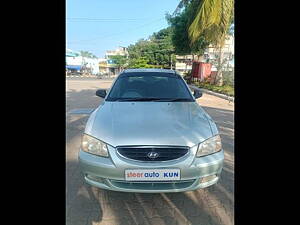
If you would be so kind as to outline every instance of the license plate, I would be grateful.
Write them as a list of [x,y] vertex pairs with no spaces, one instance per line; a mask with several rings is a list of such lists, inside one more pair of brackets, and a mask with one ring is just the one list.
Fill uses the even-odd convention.
[[125,180],[128,181],[165,181],[176,180],[180,180],[180,169],[126,169],[125,172]]

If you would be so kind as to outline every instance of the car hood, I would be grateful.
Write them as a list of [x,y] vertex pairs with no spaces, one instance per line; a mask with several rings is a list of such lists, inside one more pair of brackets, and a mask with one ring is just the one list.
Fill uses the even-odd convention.
[[104,102],[94,111],[89,120],[85,132],[113,146],[136,145],[160,145],[187,146],[191,147],[199,143],[212,136],[212,131],[204,110],[195,102]]

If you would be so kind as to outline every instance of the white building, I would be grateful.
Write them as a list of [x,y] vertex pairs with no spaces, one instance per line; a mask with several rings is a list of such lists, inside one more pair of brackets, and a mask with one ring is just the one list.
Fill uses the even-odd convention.
[[75,66],[82,66],[83,58],[80,54],[79,52],[73,51],[69,49],[67,49],[66,52],[66,65]]
[[99,62],[98,58],[91,58],[83,57],[83,63],[86,67],[91,69],[91,73],[94,75],[97,75],[99,72]]
[[[223,52],[223,56],[224,58],[228,58],[228,61],[230,61],[233,59],[234,55],[234,36],[230,35],[229,35],[225,41],[225,43],[221,50]],[[220,50],[217,49],[210,45],[205,53],[206,58],[214,60],[219,53]]]
[[95,75],[99,73],[99,60],[96,58],[92,58],[82,57],[80,53],[72,50],[71,49],[67,49],[66,52],[66,65],[69,66],[78,66],[76,67],[81,68],[84,66],[91,69],[91,73]]
[[175,67],[176,71],[180,72],[181,73],[185,73],[192,70],[192,64],[193,56],[191,55],[179,56],[181,55],[176,55],[176,60]]
[[[234,36],[229,34],[222,49],[221,50],[223,53],[224,58],[227,58],[229,67],[234,67]],[[193,56],[191,55],[180,56],[176,55],[176,62],[175,67],[177,71],[182,72],[187,72],[192,70],[192,66]],[[206,51],[205,51],[204,55],[205,56],[200,58],[199,61],[206,62],[213,62],[219,54],[219,50],[210,45]],[[212,68],[212,72],[217,70],[215,66],[213,64]],[[197,59],[196,55],[194,59]]]

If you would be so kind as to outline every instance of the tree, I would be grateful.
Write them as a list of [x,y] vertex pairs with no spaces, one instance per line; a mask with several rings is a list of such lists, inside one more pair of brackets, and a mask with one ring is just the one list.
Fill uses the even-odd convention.
[[115,56],[110,56],[110,59],[112,59],[114,64],[118,67],[119,71],[124,69],[127,65],[128,61],[126,56],[120,55],[113,55]]
[[197,2],[198,7],[197,12],[193,19],[193,21],[189,27],[189,35],[191,42],[195,42],[200,36],[200,35],[204,35],[206,39],[212,42],[216,46],[220,46],[224,45],[225,38],[233,21],[233,14],[234,0],[192,0]]
[[171,28],[166,28],[154,33],[147,39],[142,39],[137,42],[133,45],[128,46],[129,60],[130,61],[129,66],[133,65],[138,59],[142,57],[147,63],[151,67],[157,67],[168,68],[172,67],[175,61],[174,51],[174,47],[171,38],[172,32]]
[[225,42],[226,36],[228,34],[230,26],[233,22],[233,14],[234,4],[233,0],[182,0],[178,6],[175,12],[176,13],[183,7],[187,7],[191,4],[197,4],[197,10],[195,14],[190,14],[190,18],[192,22],[188,27],[189,38],[190,46],[201,38],[199,37],[204,37],[208,41],[214,45],[219,50],[218,71],[216,78],[219,85],[222,85],[222,72],[223,56],[221,50]]
[[157,65],[163,65],[163,67],[172,68],[173,64],[174,63],[176,59],[174,54],[175,52],[174,46],[172,42],[172,29],[173,28],[169,27],[168,28],[160,30],[160,31],[155,33],[151,36],[150,37],[150,41],[151,41],[156,45],[155,50],[154,52],[156,62],[157,60]]
[[80,53],[82,57],[93,58],[97,58],[97,56],[96,56],[92,53],[88,51],[80,51]]
[[181,4],[186,6],[182,12],[178,11],[172,15],[167,14],[167,20],[170,25],[172,30],[172,34],[171,39],[175,49],[175,53],[179,55],[185,55],[189,54],[196,55],[199,57],[203,55],[206,48],[208,47],[209,43],[204,37],[201,37],[196,41],[192,43],[190,42],[189,37],[188,28],[192,22],[192,20],[197,11],[197,1],[186,4],[188,3]]
[[149,61],[154,62],[154,57],[150,50],[154,47],[150,45],[152,44],[147,40],[142,39],[140,40],[134,44],[133,44],[128,47],[129,61],[129,67],[130,67],[134,64],[136,60],[142,58],[140,57],[144,57],[148,63]]
[[144,57],[140,57],[138,58],[130,59],[129,62],[129,66],[127,67],[132,68],[149,68],[152,66],[148,64],[150,62]]

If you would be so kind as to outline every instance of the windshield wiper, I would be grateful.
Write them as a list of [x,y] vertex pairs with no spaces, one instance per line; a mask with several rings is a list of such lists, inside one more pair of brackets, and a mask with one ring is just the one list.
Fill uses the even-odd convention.
[[120,98],[115,101],[154,101],[161,100],[161,98]]
[[167,99],[162,99],[159,101],[174,102],[183,102],[194,101],[192,99],[188,98],[165,98]]
[[165,98],[149,97],[145,97],[143,98],[121,98],[113,99],[113,101],[125,102],[130,101],[151,101],[168,102],[189,102],[194,100],[187,98]]

